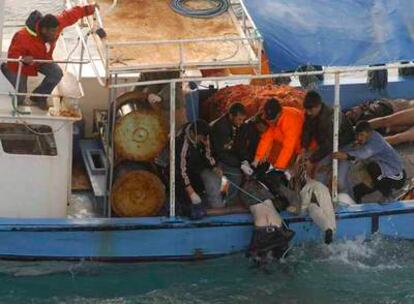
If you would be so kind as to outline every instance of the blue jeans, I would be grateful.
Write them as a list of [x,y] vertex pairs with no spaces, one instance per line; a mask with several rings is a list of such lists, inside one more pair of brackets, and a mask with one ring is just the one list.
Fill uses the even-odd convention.
[[203,202],[207,206],[211,208],[221,208],[225,207],[222,199],[221,192],[221,178],[211,169],[205,169],[200,173],[200,177],[202,181],[205,190],[205,194],[202,198]]
[[[63,77],[63,73],[61,69],[58,64],[54,63],[45,63],[38,66],[38,72],[45,76],[39,86],[33,90],[33,93],[38,94],[50,94],[60,81]],[[6,64],[1,64],[1,70],[2,72],[12,85],[16,88],[17,80],[17,74],[11,71],[7,68]],[[19,87],[17,90],[18,93],[27,93],[27,76],[21,75],[20,80]],[[46,103],[48,97],[38,97],[33,96],[30,98],[33,102],[40,103]],[[18,96],[17,100],[19,105],[23,104],[26,96]]]

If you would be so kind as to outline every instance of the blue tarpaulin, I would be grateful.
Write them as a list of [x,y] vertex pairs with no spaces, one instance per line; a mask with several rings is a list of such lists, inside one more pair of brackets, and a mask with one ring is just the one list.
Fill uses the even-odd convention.
[[333,66],[363,65],[383,63],[414,59],[414,0],[244,0],[246,6],[263,37],[265,41],[265,49],[271,61],[271,67],[273,71],[279,71],[296,70],[299,66],[310,64],[314,65]]

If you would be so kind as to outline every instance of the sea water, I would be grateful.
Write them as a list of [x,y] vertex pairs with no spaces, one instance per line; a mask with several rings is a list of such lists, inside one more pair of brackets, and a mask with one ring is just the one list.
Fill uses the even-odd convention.
[[111,264],[88,262],[0,262],[0,303],[149,303],[153,304],[164,303],[213,303],[217,304],[252,303],[322,304],[339,303],[414,303],[414,242],[390,240],[377,236],[370,241],[357,240],[337,242],[329,246],[322,244],[305,245],[292,248],[288,257],[284,260],[258,268],[242,255],[236,255],[208,261],[195,262]]

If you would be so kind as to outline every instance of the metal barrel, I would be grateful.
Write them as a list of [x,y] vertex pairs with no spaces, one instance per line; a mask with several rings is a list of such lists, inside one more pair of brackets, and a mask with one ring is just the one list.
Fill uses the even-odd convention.
[[116,110],[114,132],[113,134],[114,138],[115,153],[117,162],[122,160],[141,161],[151,161],[160,153],[165,146],[168,140],[168,129],[167,124],[162,115],[161,110],[151,105],[147,101],[147,94],[141,92],[133,91],[119,96],[116,101]]
[[159,214],[166,201],[166,187],[158,176],[154,165],[150,163],[140,162],[124,161],[117,164],[114,170],[114,183],[112,188],[111,199],[112,209],[117,216],[124,217],[136,217],[155,216]]

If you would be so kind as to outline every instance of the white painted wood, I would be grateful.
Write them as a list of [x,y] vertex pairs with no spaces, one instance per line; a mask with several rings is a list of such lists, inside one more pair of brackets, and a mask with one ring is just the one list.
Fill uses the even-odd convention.
[[22,123],[22,119],[29,124],[42,124],[50,126],[55,132],[55,138],[57,149],[57,156],[21,155],[11,154],[5,153],[2,146],[0,144],[0,169],[2,173],[0,176],[0,217],[27,218],[53,218],[66,217],[68,198],[71,190],[70,185],[72,154],[72,135],[73,121],[65,119],[50,119],[49,117],[33,119],[29,117],[22,118],[0,118],[0,123]]

